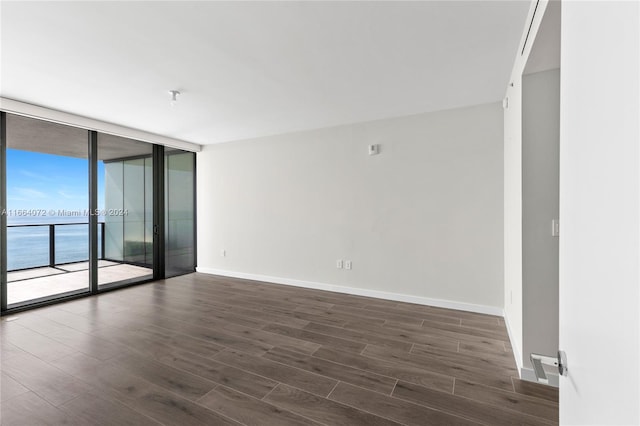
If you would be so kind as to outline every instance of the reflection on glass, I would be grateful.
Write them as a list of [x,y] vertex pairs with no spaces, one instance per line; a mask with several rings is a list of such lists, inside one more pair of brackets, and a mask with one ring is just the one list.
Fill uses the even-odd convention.
[[151,243],[147,248],[147,242],[145,238],[145,221],[146,217],[145,210],[145,164],[147,160],[151,161],[151,159],[138,159],[124,161],[124,181],[126,185],[124,192],[124,210],[128,213],[123,216],[124,228],[124,259],[128,262],[136,264],[145,264],[146,260],[146,252],[151,249]]
[[165,273],[167,277],[193,272],[195,268],[195,217],[194,213],[195,207],[194,200],[195,178],[195,153],[178,150],[167,150],[165,156],[165,231],[166,235],[165,242]]
[[99,286],[128,284],[153,278],[153,218],[152,145],[145,143],[108,135],[98,134],[98,153],[99,167],[98,186],[104,188],[103,193],[99,190],[98,205],[103,214],[105,241],[104,257],[99,261],[98,280]]
[[[118,211],[123,210],[123,162],[118,162],[104,163],[104,202],[98,204],[103,209],[107,206]],[[123,234],[124,224],[121,216],[107,214],[103,216],[105,232],[105,258],[117,261],[123,261]],[[102,176],[100,174],[98,178],[100,182]]]

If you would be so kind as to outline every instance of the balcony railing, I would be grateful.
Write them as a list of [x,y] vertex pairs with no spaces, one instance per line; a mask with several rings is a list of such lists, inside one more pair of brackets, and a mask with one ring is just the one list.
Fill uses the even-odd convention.
[[[88,261],[88,250],[87,253],[87,257],[82,259],[73,259],[67,262],[58,263],[56,256],[56,231],[57,227],[77,226],[82,225],[87,226],[87,243],[88,241],[88,223],[84,222],[74,222],[70,223],[36,224],[19,224],[7,225],[8,230],[18,228],[38,228],[48,227],[48,264],[38,264],[9,269],[8,272],[47,266],[52,267],[65,263]],[[99,230],[98,234],[100,241],[99,260],[105,260],[105,222],[98,222]],[[8,251],[13,248],[8,247]]]

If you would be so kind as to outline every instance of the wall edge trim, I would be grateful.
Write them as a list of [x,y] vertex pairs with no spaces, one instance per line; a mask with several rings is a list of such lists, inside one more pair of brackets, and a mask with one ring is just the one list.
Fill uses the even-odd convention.
[[509,339],[511,343],[513,355],[514,355],[516,365],[519,376],[522,380],[523,376],[522,372],[524,368],[523,365],[521,351],[519,347],[515,343],[514,335],[512,331],[512,328],[509,322],[508,317],[505,312],[503,315]]

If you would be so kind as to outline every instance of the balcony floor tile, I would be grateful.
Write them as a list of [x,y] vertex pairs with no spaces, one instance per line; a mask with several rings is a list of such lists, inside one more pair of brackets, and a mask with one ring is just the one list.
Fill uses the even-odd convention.
[[[7,301],[9,306],[13,304],[55,295],[89,288],[88,262],[79,262],[75,264],[60,265],[55,268],[46,267],[36,268],[8,273]],[[98,281],[100,285],[148,276],[152,277],[152,269],[143,267],[107,261],[99,261]],[[72,272],[66,272],[60,268],[64,268]]]

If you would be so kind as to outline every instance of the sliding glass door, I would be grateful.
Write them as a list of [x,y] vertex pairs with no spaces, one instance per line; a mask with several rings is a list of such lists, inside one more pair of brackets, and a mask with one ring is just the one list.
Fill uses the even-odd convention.
[[165,269],[167,277],[193,272],[195,267],[195,153],[172,149],[165,149],[165,198]]
[[98,209],[100,213],[98,217],[99,232],[104,234],[104,253],[98,261],[98,283],[100,287],[128,284],[153,278],[153,157],[153,145],[146,143],[99,133],[98,138]]
[[6,179],[4,183],[6,192],[6,208],[3,213],[6,217],[6,303],[9,308],[65,295],[89,292],[88,258],[88,160],[87,131],[79,129],[17,116],[9,115],[6,121]]
[[0,112],[0,309],[3,313],[96,293],[116,287],[193,272],[196,264],[195,233],[195,154],[125,138]]

